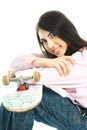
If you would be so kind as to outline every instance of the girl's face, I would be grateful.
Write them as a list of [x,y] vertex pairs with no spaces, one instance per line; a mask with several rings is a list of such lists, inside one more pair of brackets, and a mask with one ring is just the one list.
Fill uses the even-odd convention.
[[42,29],[39,29],[38,34],[41,42],[45,48],[49,53],[53,54],[58,57],[62,56],[66,53],[68,46],[66,42],[65,42],[61,39],[56,36],[52,33],[49,32]]

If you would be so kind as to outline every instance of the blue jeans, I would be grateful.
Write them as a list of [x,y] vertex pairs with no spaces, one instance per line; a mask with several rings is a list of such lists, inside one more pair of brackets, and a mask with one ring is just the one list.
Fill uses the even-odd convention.
[[42,122],[57,129],[58,130],[87,130],[87,111],[86,109],[74,104],[67,98],[61,97],[60,95],[48,88],[47,89],[44,85],[43,92],[43,98],[40,104],[34,109],[30,111],[17,113],[13,113],[8,111],[2,106],[1,105],[0,112],[0,130],[33,130],[34,120],[39,121],[37,122]]

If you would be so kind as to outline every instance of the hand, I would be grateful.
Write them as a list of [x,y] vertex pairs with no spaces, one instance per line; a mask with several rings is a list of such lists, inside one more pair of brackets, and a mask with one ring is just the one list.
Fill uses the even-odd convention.
[[72,56],[63,56],[53,59],[49,59],[47,67],[50,67],[48,68],[52,67],[57,69],[60,75],[68,75],[70,72],[70,66],[69,62],[74,65],[75,63],[75,61]]
[[70,66],[69,62],[74,65],[75,63],[75,61],[72,56],[63,56],[56,58],[52,59],[46,58],[38,58],[32,62],[32,66],[37,67],[35,68],[43,67],[52,68],[56,68],[58,71],[60,75],[68,75],[70,72]]
[[15,77],[15,73],[14,70],[10,69],[9,71],[8,69],[8,74],[9,78],[11,78]]

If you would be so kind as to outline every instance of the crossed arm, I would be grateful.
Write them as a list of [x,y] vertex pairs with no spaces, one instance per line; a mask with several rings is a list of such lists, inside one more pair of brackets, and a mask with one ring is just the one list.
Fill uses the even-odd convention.
[[11,63],[11,69],[12,67],[15,71],[16,72],[22,70],[30,69],[34,67],[37,68],[42,68],[40,67],[45,68],[56,68],[60,75],[68,75],[70,72],[70,63],[74,65],[75,63],[75,61],[72,56],[63,56],[56,58],[52,59],[44,57],[42,56],[44,55],[38,54],[31,54],[27,55],[22,55],[16,58],[15,57]]
[[[59,84],[59,86],[63,88],[68,87],[70,88],[75,87],[80,87],[84,85],[84,87],[87,83],[87,77],[86,79],[87,75],[87,50],[83,50],[83,53],[81,52],[80,51],[71,56],[63,56],[58,58],[50,59],[45,57],[37,56],[35,57],[34,55],[30,56],[30,54],[25,56],[18,57],[14,60],[13,61],[11,65],[13,65],[12,68],[17,71],[21,71],[25,70],[27,71],[28,69],[34,70],[31,68],[35,67],[33,68],[40,68],[42,69],[43,67],[43,71],[41,71],[41,77],[40,82],[43,83],[50,83],[54,84],[53,83],[58,85]],[[74,66],[71,64],[75,64]],[[61,83],[62,86],[60,86]],[[75,58],[75,62],[74,60]]]
[[56,68],[60,75],[68,75],[70,72],[70,67],[69,63],[72,62],[70,63],[74,65],[75,63],[75,61],[72,56],[60,56],[62,57],[52,59],[46,58],[39,58],[33,61],[32,60],[32,64],[31,62],[32,66],[38,68],[42,67],[51,68]]

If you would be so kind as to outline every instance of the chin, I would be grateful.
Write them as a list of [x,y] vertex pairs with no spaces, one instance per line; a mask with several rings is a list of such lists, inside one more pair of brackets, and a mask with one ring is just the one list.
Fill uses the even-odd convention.
[[61,54],[56,57],[59,57],[64,56],[64,54]]

